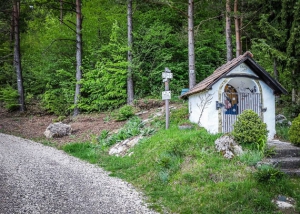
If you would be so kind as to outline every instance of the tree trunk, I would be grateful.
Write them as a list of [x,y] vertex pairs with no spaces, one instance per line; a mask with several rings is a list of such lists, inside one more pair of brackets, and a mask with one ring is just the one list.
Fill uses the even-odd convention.
[[233,56],[232,58],[232,48],[231,31],[231,20],[230,16],[231,11],[230,6],[230,0],[226,0],[226,40],[227,56],[227,62],[232,60]]
[[82,59],[82,33],[81,35],[82,25],[81,6],[81,0],[76,0],[76,85],[75,92],[74,103],[75,109],[74,107],[74,112],[73,116],[77,116],[79,113],[78,103],[80,95],[80,90],[81,86],[80,81],[82,77],[81,67]]
[[273,64],[274,76],[275,80],[278,80],[278,73],[276,61],[274,58]]
[[[292,86],[293,84],[292,93],[292,103],[296,103],[296,92],[294,87],[295,85],[295,80],[293,77],[293,79]],[[292,71],[292,75],[294,78],[295,74],[295,70]]]
[[234,11],[235,17],[234,15],[235,21],[235,26],[236,42],[236,56],[237,58],[240,54],[241,56],[241,50],[240,33],[240,21],[238,13],[238,0],[235,0],[234,3]]
[[194,39],[194,0],[189,0],[188,9],[188,41],[189,67],[189,89],[193,88],[195,86],[196,82],[195,60]]
[[63,0],[60,0],[60,24],[64,23],[63,22]]
[[133,104],[134,96],[133,82],[132,67],[132,46],[133,42],[132,27],[132,0],[128,0],[127,13],[127,18],[128,36],[128,64],[127,83],[127,104],[131,105]]
[[14,21],[15,23],[14,7],[11,13],[11,19],[10,34],[10,41],[12,46],[11,46],[13,49],[14,39],[14,35],[15,37],[14,33],[15,29],[14,31],[15,26]]
[[16,71],[17,77],[17,85],[18,93],[19,97],[18,102],[20,106],[20,111],[23,112],[26,110],[25,103],[24,94],[23,81],[21,64],[20,47],[20,41],[19,24],[20,6],[20,2],[19,2],[16,0],[14,0],[13,3],[13,9],[14,29],[14,66]]

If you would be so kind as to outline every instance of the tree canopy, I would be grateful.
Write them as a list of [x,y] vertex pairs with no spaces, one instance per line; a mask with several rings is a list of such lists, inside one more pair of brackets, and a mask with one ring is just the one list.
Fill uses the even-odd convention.
[[[180,94],[181,88],[189,88],[188,37],[188,0],[132,0],[132,45],[128,46],[127,32],[128,28],[127,18],[128,1],[122,0],[82,0],[81,4],[82,22],[82,28],[80,32],[82,37],[82,61],[80,66],[82,73],[81,81],[76,80],[76,5],[74,0],[20,0],[20,47],[24,90],[26,103],[39,102],[45,109],[58,115],[69,114],[77,107],[86,112],[106,110],[115,108],[126,103],[127,99],[127,80],[129,67],[132,79],[134,92],[134,99],[145,97],[159,97],[164,87],[161,77],[165,67],[170,68],[174,75],[170,88],[175,95]],[[242,53],[249,50],[254,54],[254,58],[289,91],[291,94],[281,99],[290,106],[294,106],[297,113],[300,92],[296,87],[300,81],[300,53],[299,49],[300,27],[300,2],[296,0],[277,0],[267,1],[249,0],[238,1],[238,12],[226,12],[226,2],[233,8],[235,1],[214,1],[194,0],[194,26],[196,83],[208,76],[219,66],[226,62],[226,16],[232,19],[231,24],[231,31],[235,33],[234,18],[238,17],[240,21],[240,49]],[[0,42],[0,101],[7,108],[12,110],[18,105],[17,80],[13,67],[13,42],[12,38],[13,24],[11,19],[12,9],[12,0],[0,5],[0,29],[1,33]],[[75,84],[80,84],[80,95],[75,107],[74,102]],[[128,65],[128,54],[129,48],[132,59]],[[233,53],[236,48],[233,42]],[[232,35],[233,41],[236,35]]]

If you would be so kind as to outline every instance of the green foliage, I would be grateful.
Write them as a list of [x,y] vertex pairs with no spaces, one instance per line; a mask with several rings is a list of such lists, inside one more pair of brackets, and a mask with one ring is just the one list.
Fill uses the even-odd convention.
[[79,107],[86,111],[105,110],[109,109],[116,108],[125,103],[127,95],[126,92],[127,66],[128,64],[126,58],[127,49],[125,41],[121,36],[121,30],[116,21],[113,26],[108,45],[104,45],[98,52],[98,53],[102,61],[98,61],[94,69],[89,69],[84,72],[83,78],[81,82],[82,84],[82,95]]
[[125,105],[123,106],[112,113],[113,118],[117,121],[123,121],[129,119],[130,117],[134,116],[135,110],[135,108],[133,106],[129,105]]
[[87,143],[75,143],[73,144],[68,144],[64,146],[63,145],[63,150],[68,153],[72,153],[74,156],[88,161],[91,163],[96,163],[98,162],[100,153],[95,150],[95,146],[91,144]]
[[255,112],[251,110],[244,110],[238,117],[236,121],[233,126],[234,126],[234,131],[233,129],[232,135],[237,142],[244,144],[256,144],[257,148],[260,150],[264,148],[267,139],[267,135],[268,131],[266,126]]
[[168,182],[171,175],[178,171],[183,160],[179,155],[173,152],[163,152],[159,157],[157,161],[157,163],[159,170],[158,175],[161,182],[166,183]]
[[189,116],[189,112],[187,104],[182,108],[176,109],[171,111],[171,114],[170,119],[174,124],[178,124],[186,122],[188,122]]
[[241,160],[240,161],[248,165],[249,166],[254,166],[260,161],[264,158],[264,156],[260,151],[254,150],[248,150],[246,151],[241,155],[237,157]]
[[274,166],[267,165],[263,165],[257,168],[259,169],[255,172],[254,176],[257,181],[262,183],[271,184],[275,184],[280,180],[284,178],[285,174],[278,169],[273,167]]
[[284,122],[283,120],[283,123],[277,123],[276,126],[276,137],[283,141],[289,141],[289,134],[290,124],[289,126],[288,121]]
[[[300,199],[299,178],[288,179],[290,178],[282,179],[280,173],[270,170],[266,172],[260,170],[256,179],[256,173],[254,168],[249,170],[248,164],[252,165],[254,161],[255,157],[249,157],[247,161],[243,162],[238,159],[233,159],[228,161],[215,152],[214,141],[220,136],[207,133],[204,129],[196,130],[178,130],[177,125],[173,124],[168,130],[162,129],[150,137],[142,140],[132,150],[134,155],[122,157],[109,156],[106,150],[102,150],[95,146],[95,154],[100,153],[98,163],[107,170],[110,171],[112,176],[117,176],[130,182],[138,188],[142,189],[148,197],[151,207],[160,212],[177,213],[276,213],[278,208],[270,201],[279,194],[284,194],[294,198],[299,202]],[[76,148],[72,152],[76,154],[85,153],[81,148]],[[260,153],[257,151],[250,156],[261,157]],[[276,180],[276,185],[264,185],[269,184]],[[88,153],[89,148],[85,149]]]
[[70,79],[71,74],[68,72],[64,70],[59,70],[57,71],[52,75],[58,78],[52,80],[46,85],[46,89],[45,93],[41,95],[42,103],[43,108],[47,109],[48,111],[53,113],[57,115],[65,115],[69,114],[72,109],[72,105],[74,100],[74,91],[72,86],[73,86],[74,81],[71,82],[63,81],[63,78],[68,79]]
[[6,87],[0,88],[0,101],[4,103],[5,110],[6,109],[10,111],[16,110],[19,107],[18,100],[19,97],[18,92],[17,90],[8,85]]
[[288,135],[289,133],[289,138],[290,142],[298,146],[300,146],[300,115],[299,113],[298,117],[295,118],[292,122],[292,124],[289,130]]
[[100,144],[101,148],[106,148],[116,143],[141,134],[146,135],[144,136],[149,135],[154,133],[154,129],[147,127],[145,127],[145,125],[139,117],[132,117],[127,122],[122,129],[121,129],[116,133],[109,135],[109,131],[103,130],[98,138],[99,146]]

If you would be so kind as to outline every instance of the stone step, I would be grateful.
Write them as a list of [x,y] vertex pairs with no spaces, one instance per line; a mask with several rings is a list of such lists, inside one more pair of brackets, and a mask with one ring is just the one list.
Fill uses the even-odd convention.
[[272,165],[276,167],[278,167],[282,169],[295,169],[300,168],[300,157],[281,157],[277,158],[268,158],[262,162]]
[[298,169],[281,169],[281,171],[289,175],[294,176],[299,176],[300,178],[300,168],[296,168]]
[[275,154],[271,156],[274,158],[287,157],[300,157],[300,149],[296,148],[287,148],[283,149],[274,149]]
[[288,142],[282,142],[278,140],[272,140],[267,143],[267,147],[272,150],[277,154],[273,155],[274,159],[276,157],[300,157],[300,147],[297,147],[292,144]]

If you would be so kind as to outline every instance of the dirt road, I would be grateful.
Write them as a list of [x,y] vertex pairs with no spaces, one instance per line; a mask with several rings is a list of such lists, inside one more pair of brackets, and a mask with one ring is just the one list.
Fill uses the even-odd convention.
[[147,208],[143,202],[142,196],[127,183],[117,178],[109,177],[108,173],[97,167],[69,156],[62,151],[20,138],[0,133],[0,214],[13,213],[84,213],[88,214],[105,213],[155,213]]

